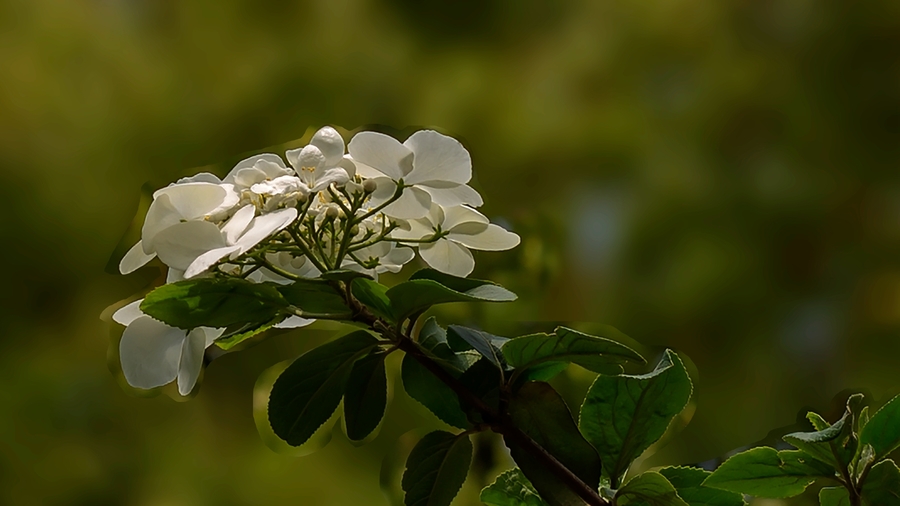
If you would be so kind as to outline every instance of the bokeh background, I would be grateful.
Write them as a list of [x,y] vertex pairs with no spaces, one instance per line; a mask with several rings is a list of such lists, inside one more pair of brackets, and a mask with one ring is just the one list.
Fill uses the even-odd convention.
[[[479,254],[476,276],[496,279],[520,294],[520,301],[504,307],[447,308],[439,317],[477,324],[499,333],[569,322],[611,324],[646,345],[673,347],[691,359],[696,382],[693,418],[685,430],[642,466],[707,462],[795,427],[807,407],[835,418],[848,391],[866,391],[877,405],[900,390],[900,63],[900,3],[893,0],[644,0],[455,0],[358,0],[243,2],[228,0],[1,0],[0,5],[0,147],[3,287],[0,297],[0,505],[389,505],[379,487],[382,462],[412,430],[440,425],[397,388],[385,427],[373,444],[355,449],[337,431],[330,445],[308,457],[273,452],[258,434],[253,419],[253,388],[261,372],[333,336],[329,328],[284,334],[211,363],[198,396],[182,403],[164,394],[146,399],[122,388],[106,357],[116,331],[98,318],[105,307],[146,288],[158,274],[149,268],[125,278],[105,269],[137,210],[142,183],[157,187],[212,163],[221,176],[239,156],[293,141],[325,123],[352,130],[369,124],[402,135],[419,126],[436,127],[463,140],[475,160],[474,186],[486,196],[485,212],[524,237],[517,251]],[[477,466],[456,505],[476,504],[477,489],[507,463],[489,438],[481,443]],[[591,378],[575,368],[556,382],[575,405]]]

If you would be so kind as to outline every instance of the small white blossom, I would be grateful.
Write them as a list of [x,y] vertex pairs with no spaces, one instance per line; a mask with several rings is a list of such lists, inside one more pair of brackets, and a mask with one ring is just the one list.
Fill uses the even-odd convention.
[[467,184],[472,177],[471,158],[467,150],[457,140],[431,130],[424,130],[413,133],[403,144],[391,137],[377,132],[359,132],[351,139],[348,148],[360,174],[376,181],[377,187],[372,196],[373,206],[390,200],[396,190],[396,183],[402,180],[406,187],[401,197],[384,209],[384,213],[393,217],[408,219],[421,218],[428,213],[432,202],[448,207],[464,204],[479,206],[483,203],[481,196]]
[[187,331],[170,326],[142,313],[139,308],[142,299],[120,308],[113,316],[114,321],[126,326],[119,348],[119,356],[126,381],[133,387],[143,389],[151,389],[176,381],[180,395],[186,396],[192,391],[202,369],[204,352],[225,330],[201,327]]
[[410,240],[419,240],[434,236],[440,237],[435,241],[420,244],[418,250],[422,259],[432,267],[444,273],[462,277],[468,276],[474,268],[474,259],[469,249],[492,251],[508,250],[518,245],[520,241],[519,236],[489,222],[488,218],[477,211],[466,206],[456,206],[445,209],[433,203],[427,217],[415,220],[409,220],[406,228],[398,229],[391,233],[391,237],[401,242],[405,239]]

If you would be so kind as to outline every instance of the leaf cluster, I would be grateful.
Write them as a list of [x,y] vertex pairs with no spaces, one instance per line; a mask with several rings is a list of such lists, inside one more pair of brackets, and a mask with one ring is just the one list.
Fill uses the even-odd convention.
[[[353,330],[298,357],[276,380],[269,396],[268,417],[274,433],[292,446],[304,445],[340,410],[343,431],[351,442],[361,445],[377,435],[391,398],[384,360],[392,353],[403,352],[400,379],[407,394],[456,431],[434,431],[423,437],[410,453],[401,483],[407,506],[448,506],[466,480],[473,452],[470,434],[489,430],[501,435],[517,467],[505,473],[482,491],[481,501],[494,506],[571,506],[575,505],[664,506],[737,506],[745,503],[742,494],[779,498],[797,495],[820,478],[838,486],[822,489],[822,505],[900,504],[900,470],[887,456],[900,445],[900,400],[895,398],[870,417],[859,396],[850,397],[844,416],[832,425],[813,412],[808,416],[814,431],[784,436],[795,450],[757,448],[735,455],[714,472],[688,467],[670,467],[635,475],[630,472],[634,461],[656,446],[692,397],[693,385],[679,354],[666,349],[646,374],[624,374],[623,363],[648,364],[646,358],[619,340],[615,328],[596,336],[568,328],[510,338],[459,325],[441,326],[435,318],[421,318],[434,305],[455,302],[503,302],[515,300],[514,293],[488,281],[460,278],[425,268],[392,288],[352,271],[330,271],[315,279],[299,279],[288,284],[252,283],[239,278],[213,277],[168,284],[148,294],[140,308],[149,315],[183,329],[205,326],[227,328],[216,344],[225,351],[293,316],[335,320],[354,325]],[[575,414],[548,381],[573,363],[598,374]]]
[[822,506],[883,506],[900,505],[900,468],[887,456],[900,446],[900,396],[893,398],[871,416],[861,393],[849,397],[842,417],[831,425],[816,412],[808,412],[807,417],[813,430],[808,432],[798,432],[785,435],[782,439],[797,449],[780,451],[769,447],[757,447],[732,456],[704,481],[705,486],[766,498],[785,498],[798,495],[815,482],[820,481],[828,485],[820,490],[819,499]]

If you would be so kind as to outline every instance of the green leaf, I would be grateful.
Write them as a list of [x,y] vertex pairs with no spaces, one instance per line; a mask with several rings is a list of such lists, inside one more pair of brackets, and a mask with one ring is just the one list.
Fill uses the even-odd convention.
[[425,323],[419,333],[418,338],[420,347],[429,353],[429,355],[443,366],[455,377],[459,377],[469,366],[469,362],[463,355],[455,353],[448,344],[448,338],[447,331],[439,325],[434,317],[430,317]]
[[190,329],[202,326],[223,327],[250,322],[263,322],[272,320],[288,303],[272,285],[265,283],[254,283],[238,278],[201,278],[182,281],[161,286],[148,294],[139,307],[143,312],[170,325],[184,329]]
[[407,468],[403,475],[401,484],[405,494],[405,506],[449,506],[465,481],[472,458],[473,448],[467,434],[455,435],[442,431],[436,431],[425,435],[413,449],[407,461]]
[[637,352],[613,340],[592,336],[564,327],[558,327],[553,335],[543,334],[535,334],[514,338],[506,342],[502,348],[503,354],[509,364],[519,370],[524,370],[551,362],[574,362],[590,370],[597,372],[609,372],[612,365],[615,374],[622,371],[618,365],[628,359],[642,363],[646,362]]
[[900,470],[892,460],[888,459],[880,462],[872,467],[861,488],[861,495],[864,505],[869,506],[896,506],[900,505]]
[[667,467],[658,471],[669,481],[683,500],[691,506],[741,506],[745,504],[742,495],[735,493],[703,486],[703,482],[711,473],[703,469],[690,467]]
[[758,447],[732,456],[717,469],[703,482],[704,486],[710,487],[767,498],[786,498],[800,494],[817,479],[822,477],[833,478],[835,473],[831,467],[798,450],[788,450],[778,451],[769,447]]
[[321,274],[320,278],[325,280],[350,282],[351,281],[358,278],[368,279],[372,279],[370,275],[360,272],[347,269],[339,269],[337,270],[327,271]]
[[424,269],[411,276],[410,280],[397,285],[386,291],[394,310],[395,321],[399,322],[411,315],[425,310],[436,304],[455,302],[472,302],[476,301],[499,302],[511,301],[516,299],[515,294],[489,281],[476,280],[451,276],[429,269]]
[[385,369],[385,360],[387,353],[379,351],[361,358],[354,363],[345,387],[343,406],[343,426],[348,439],[355,442],[362,442],[372,435],[380,425],[385,413],[387,404],[387,379]]
[[499,348],[495,343],[500,342],[507,342],[506,338],[502,338],[485,332],[457,325],[450,325],[447,330],[448,334],[448,340],[455,338],[459,339],[465,342],[469,345],[496,367],[501,370],[505,369],[506,362]]
[[326,281],[318,280],[308,280],[304,279],[285,285],[278,285],[277,289],[290,304],[300,308],[304,312],[311,314],[307,317],[315,318],[315,314],[345,315],[348,319],[352,314],[342,295]]
[[[541,382],[527,382],[509,400],[508,413],[512,422],[540,446],[552,455],[590,487],[596,490],[599,485],[601,470],[600,459],[595,449],[582,437],[563,399],[549,384]],[[547,502],[553,506],[583,505],[584,501],[559,480],[553,472],[524,449],[515,444],[514,440],[506,436],[505,441],[514,460]]]
[[340,402],[348,376],[355,361],[370,351],[379,342],[373,335],[365,331],[356,331],[318,347],[300,356],[281,374],[273,386],[269,400],[268,411],[269,420],[274,432],[291,446],[298,446],[302,444],[330,417]]
[[819,495],[820,506],[852,506],[848,490],[844,486],[838,487],[825,487],[820,490]]
[[261,324],[255,323],[250,323],[237,326],[232,332],[228,330],[214,343],[221,349],[226,351],[231,349],[245,341],[268,330],[284,319],[281,317],[275,317],[277,318]]
[[[500,371],[490,362],[486,358],[481,358],[465,370],[459,378],[461,384],[495,411],[499,410],[500,391],[502,380]],[[482,415],[474,406],[470,406],[462,399],[460,404],[468,414],[469,419],[476,423],[483,422]]]
[[692,391],[691,381],[681,361],[674,352],[668,349],[653,372],[643,375],[598,376],[585,397],[579,417],[579,426],[582,432],[598,451],[604,466],[604,471],[610,478],[612,488],[616,488],[633,460],[664,434],[671,420],[686,406]]
[[351,283],[351,289],[353,296],[366,306],[377,316],[390,322],[393,322],[393,310],[391,303],[386,294],[388,287],[370,279],[358,278]]
[[871,416],[860,435],[860,444],[871,444],[876,453],[876,458],[881,459],[900,446],[900,394],[892,399]]
[[462,408],[458,397],[453,390],[424,367],[414,358],[408,354],[403,357],[401,368],[401,378],[406,392],[414,399],[424,406],[440,419],[449,425],[462,429],[467,429],[470,425],[465,413]]
[[547,506],[546,502],[541,498],[531,483],[517,467],[500,474],[494,483],[483,489],[479,499],[488,506]]
[[[843,451],[848,444],[848,440],[852,435],[852,414],[848,409],[840,420],[830,426],[823,420],[818,420],[815,413],[808,414],[807,418],[811,420],[816,418],[815,426],[825,428],[812,432],[798,432],[785,435],[782,440],[804,451],[815,459],[830,465],[836,470],[841,470],[846,468],[853,456]],[[839,457],[841,461],[837,462]]]
[[661,474],[654,472],[646,472],[631,479],[616,491],[615,504],[619,506],[691,506],[681,498],[672,484]]

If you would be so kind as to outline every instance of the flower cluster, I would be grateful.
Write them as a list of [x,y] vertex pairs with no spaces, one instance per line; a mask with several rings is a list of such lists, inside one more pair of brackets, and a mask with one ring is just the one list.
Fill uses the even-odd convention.
[[[206,276],[233,276],[256,282],[288,283],[338,269],[359,271],[376,278],[382,272],[397,272],[417,254],[433,269],[464,278],[475,268],[471,249],[493,251],[512,249],[519,243],[519,237],[497,225],[475,209],[483,203],[481,196],[468,184],[472,175],[470,154],[457,140],[428,129],[416,132],[403,142],[383,134],[367,131],[356,133],[348,144],[333,127],[318,129],[307,146],[284,153],[287,163],[277,154],[260,154],[239,162],[223,180],[207,172],[183,179],[155,192],[141,231],[141,240],[120,260],[120,272],[129,274],[157,257],[168,267],[167,282]],[[120,357],[127,382],[137,388],[152,388],[176,381],[182,396],[191,392],[202,367],[203,351],[222,335],[223,329],[198,328],[187,331],[173,328],[140,312],[138,301],[118,310],[113,319],[127,326],[120,345]],[[300,327],[313,321],[294,316],[277,324],[282,327]]]

